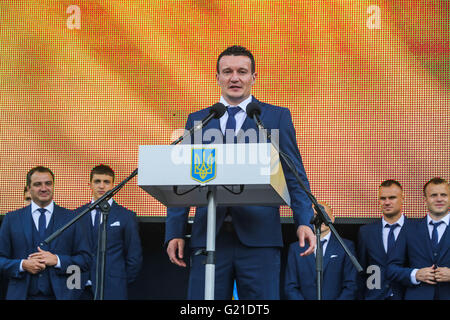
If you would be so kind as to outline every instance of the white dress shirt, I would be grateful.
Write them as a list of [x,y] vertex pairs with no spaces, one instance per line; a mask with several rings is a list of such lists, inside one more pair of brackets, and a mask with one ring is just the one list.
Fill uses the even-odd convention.
[[[390,228],[387,228],[384,226],[389,225],[393,225],[386,222],[386,221],[383,216],[382,221],[382,232],[383,244],[386,254],[387,252],[388,241],[388,237],[390,230]],[[397,239],[397,238],[404,224],[404,218],[403,213],[400,218],[395,222],[393,223],[394,225],[396,223],[400,225],[393,230],[394,235],[396,241]]]
[[[235,117],[236,123],[236,129],[235,134],[237,134],[241,128],[244,122],[247,115],[246,113],[246,109],[247,105],[251,102],[252,98],[251,94],[248,98],[243,101],[238,105],[242,110],[237,113],[236,113]],[[225,112],[223,116],[219,119],[220,123],[220,127],[223,134],[225,135],[226,124],[228,119],[228,112]],[[223,104],[227,107],[235,107],[237,106],[231,105],[221,96],[220,100],[219,102]]]
[[[33,220],[37,230],[39,231],[39,219],[41,214],[39,210],[38,212],[38,209],[42,208],[32,201],[31,200],[31,211]],[[47,228],[54,210],[54,203],[53,201],[48,205],[42,209],[46,209],[45,215],[46,219],[46,228]]]
[[[41,214],[39,210],[38,209],[42,208],[32,201],[31,202],[31,212],[33,221],[37,230],[39,231],[39,218]],[[47,206],[43,208],[46,209],[45,215],[46,219],[46,228],[47,228],[53,213],[54,209],[54,203],[53,201]],[[60,268],[61,266],[60,260],[58,255],[56,255],[57,259],[57,264],[53,267],[57,268]],[[19,271],[24,273],[25,269],[24,271],[22,264],[24,259],[22,259],[19,266]],[[39,251],[37,250],[39,249],[35,248],[35,252]]]

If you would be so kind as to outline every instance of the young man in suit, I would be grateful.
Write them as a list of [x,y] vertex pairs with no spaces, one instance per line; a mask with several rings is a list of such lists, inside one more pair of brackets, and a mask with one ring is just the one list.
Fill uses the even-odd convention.
[[[136,280],[142,265],[142,251],[136,215],[135,213],[127,209],[110,199],[109,201],[110,209],[107,222],[107,242],[105,267],[104,296],[104,300],[124,300],[128,298],[128,285]],[[97,262],[98,237],[101,232],[102,219],[100,210],[95,209],[81,218],[85,229],[88,230],[88,236],[91,252],[94,257],[94,263],[88,273],[84,274],[83,281],[85,287],[80,299],[91,300],[95,297],[97,269],[98,261]],[[103,165],[98,165],[91,170],[89,184],[92,195],[92,202],[97,200],[107,192],[113,188],[115,173],[109,166]],[[88,204],[76,209],[76,213],[80,213],[86,209]]]
[[[355,300],[357,291],[357,272],[354,266],[335,236],[330,232],[330,228],[322,223],[320,236],[323,250],[323,268],[322,299],[327,300]],[[290,244],[287,261],[284,288],[287,299],[292,300],[317,300],[317,285],[316,281],[317,277],[315,255],[301,256],[305,249],[298,246],[297,242]],[[330,218],[334,222],[334,217],[331,207],[322,202],[321,204]],[[347,239],[343,239],[350,251],[354,254],[355,250],[353,242]]]
[[389,278],[399,282],[405,286],[405,300],[450,300],[450,235],[448,230],[450,216],[448,211],[450,207],[450,190],[448,182],[444,179],[436,177],[427,182],[423,187],[424,201],[428,210],[427,215],[409,228],[405,239],[398,244],[392,257],[389,262],[388,273]]
[[[280,249],[283,245],[279,212],[279,208],[266,206],[226,207],[218,206],[216,212],[217,230],[215,276],[215,299],[228,299],[232,296],[233,284],[235,279],[240,299],[279,299]],[[228,48],[219,55],[216,66],[216,79],[221,91],[220,102],[227,106],[227,112],[219,119],[213,119],[202,129],[201,140],[195,143],[233,143],[235,137],[238,142],[243,142],[240,138],[250,131],[258,132],[256,124],[245,112],[247,106],[251,101],[259,104],[261,111],[260,117],[266,128],[279,131],[279,149],[290,156],[304,185],[309,186],[297,145],[296,136],[289,109],[275,106],[260,102],[251,95],[251,90],[256,80],[255,62],[252,53],[242,46],[233,46]],[[296,230],[299,240],[299,245],[303,247],[307,243],[311,244],[303,255],[311,254],[315,247],[315,237],[310,223],[313,213],[310,200],[284,162],[282,162],[283,169],[290,195]],[[184,253],[185,241],[184,239],[189,208],[168,208],[167,215],[165,241],[170,262],[185,268]],[[204,299],[205,273],[204,256],[192,255],[188,295],[188,299]],[[190,243],[193,253],[206,247],[206,227],[207,207],[198,207],[196,211]],[[185,128],[190,129],[194,123],[208,116],[210,107],[189,115]],[[209,137],[211,132],[219,132],[214,141]]]
[[369,300],[398,300],[403,298],[403,291],[400,285],[387,279],[386,272],[389,256],[393,254],[393,249],[400,238],[404,236],[404,229],[408,222],[402,211],[404,202],[403,188],[399,182],[394,180],[386,180],[381,183],[378,190],[378,202],[383,216],[380,221],[365,225],[360,228],[358,236],[358,259],[365,272],[359,282],[359,298]]
[[51,234],[73,218],[73,213],[55,204],[53,200],[54,190],[54,175],[51,170],[45,167],[39,166],[30,170],[27,175],[27,184],[32,200],[30,205],[16,211],[7,213],[2,223],[0,231],[0,268],[7,276],[9,280],[6,299],[21,300],[27,299],[32,300],[76,299],[75,291],[70,289],[67,284],[68,276],[67,269],[71,266],[77,266],[80,272],[88,270],[92,260],[84,231],[76,224],[68,228],[48,245],[42,246],[42,242]]

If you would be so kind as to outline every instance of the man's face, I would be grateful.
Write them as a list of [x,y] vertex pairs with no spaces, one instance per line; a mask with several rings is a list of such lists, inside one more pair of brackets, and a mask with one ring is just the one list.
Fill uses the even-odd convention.
[[89,184],[92,192],[93,199],[96,200],[98,199],[105,194],[105,193],[113,188],[113,177],[109,175],[103,174],[93,174],[92,178]]
[[400,213],[402,209],[404,201],[404,197],[401,188],[396,185],[392,185],[388,187],[379,187],[379,202],[380,208],[383,214],[388,217],[394,216]]
[[223,56],[219,62],[219,72],[216,76],[217,81],[221,89],[221,93],[227,102],[235,106],[250,96],[252,87],[255,82],[257,74],[251,72],[251,61],[249,57],[245,56],[234,56]]
[[448,211],[450,206],[449,195],[449,186],[446,184],[430,184],[426,187],[424,201],[427,206],[430,213],[437,217],[445,216]]
[[54,182],[52,176],[49,172],[34,172],[31,177],[31,183],[29,187],[29,191],[32,199],[39,207],[44,207],[50,204],[53,199],[54,189]]

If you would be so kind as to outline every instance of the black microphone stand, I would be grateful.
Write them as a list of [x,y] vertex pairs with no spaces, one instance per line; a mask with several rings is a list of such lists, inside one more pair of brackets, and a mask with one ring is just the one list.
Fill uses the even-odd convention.
[[97,200],[88,205],[82,212],[45,239],[41,245],[47,245],[56,238],[63,232],[79,220],[85,215],[98,207],[99,207],[102,215],[102,224],[101,232],[99,232],[97,251],[96,282],[96,289],[94,297],[95,300],[103,300],[104,294],[104,278],[105,272],[106,250],[107,230],[106,232],[107,220],[107,215],[108,217],[110,207],[108,201],[117,193],[138,173],[138,169],[135,169],[130,175],[115,187],[107,192]]
[[[319,204],[314,196],[303,183],[294,165],[287,154],[286,154],[279,149],[279,146],[274,144],[274,147],[278,150],[279,154],[289,169],[294,175],[300,186],[310,199],[317,213],[311,222],[315,226],[316,240],[316,261],[317,281],[316,279],[317,287],[317,296],[318,300],[322,300],[322,289],[323,267],[323,252],[320,240],[320,233],[321,225],[324,224],[329,227],[331,231],[341,245],[355,267],[358,273],[363,273],[363,268],[348,248],[334,227],[330,218],[322,209],[323,207]],[[259,108],[254,108],[249,116],[253,118],[259,129],[265,131],[267,140],[270,140],[270,135],[263,125],[259,117]]]
[[110,206],[108,201],[103,201],[99,206],[101,213],[101,232],[98,233],[98,237],[97,241],[98,245],[97,250],[96,287],[94,298],[94,300],[104,300],[105,273],[106,261],[107,235],[106,226],[107,228],[107,222],[110,210]]

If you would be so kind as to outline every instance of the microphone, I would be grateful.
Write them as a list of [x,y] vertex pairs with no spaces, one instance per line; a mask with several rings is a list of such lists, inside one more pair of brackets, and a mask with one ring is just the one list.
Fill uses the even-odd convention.
[[215,103],[211,108],[207,117],[204,118],[199,124],[194,126],[190,128],[188,132],[182,136],[180,136],[177,140],[170,144],[172,145],[176,145],[187,137],[191,135],[196,131],[202,129],[208,122],[214,118],[217,119],[223,116],[223,115],[226,111],[226,108],[224,104],[220,103]]
[[[252,102],[247,105],[246,110],[247,115],[254,120],[259,130],[266,130],[260,119],[261,110],[259,104],[255,103],[256,102]],[[267,139],[270,139],[271,136],[272,135],[267,132]]]

